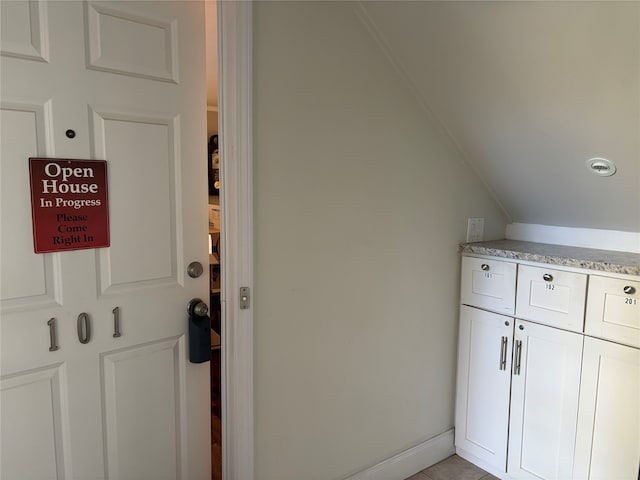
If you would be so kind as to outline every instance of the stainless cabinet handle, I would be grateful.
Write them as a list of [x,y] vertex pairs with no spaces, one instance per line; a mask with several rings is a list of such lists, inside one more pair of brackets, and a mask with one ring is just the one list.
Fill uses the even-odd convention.
[[522,342],[521,340],[517,340],[515,344],[515,358],[516,360],[514,366],[514,375],[520,375],[521,366],[522,346]]
[[508,337],[502,335],[501,339],[501,343],[500,364],[500,370],[506,370],[507,347],[508,345]]
[[487,264],[483,264],[482,263],[481,268],[484,271],[488,271],[490,270],[490,266]]
[[113,337],[116,338],[121,336],[120,327],[120,307],[115,307],[112,311],[114,318],[114,330]]
[[623,289],[624,293],[627,294],[631,295],[635,293],[636,291],[635,287],[631,286],[625,286]]
[[49,351],[55,351],[59,349],[59,346],[57,345],[56,332],[56,318],[54,317],[47,322],[48,327],[49,325],[50,341],[50,346]]
[[91,329],[90,318],[88,314],[84,312],[78,315],[77,322],[77,332],[80,343],[85,344],[89,343],[91,336]]
[[553,281],[553,276],[550,274],[546,273],[544,274],[543,275],[543,280],[549,282]]

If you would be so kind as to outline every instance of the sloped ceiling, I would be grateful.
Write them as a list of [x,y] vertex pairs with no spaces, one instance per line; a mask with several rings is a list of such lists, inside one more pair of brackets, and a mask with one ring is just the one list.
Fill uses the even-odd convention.
[[[373,1],[360,3],[361,15],[414,90],[449,133],[469,162],[493,192],[512,222],[640,232],[640,2],[524,1],[489,2],[485,1],[460,2],[456,1],[382,2]],[[596,177],[586,169],[586,161],[593,157],[605,157],[615,162],[619,171],[612,177]]]

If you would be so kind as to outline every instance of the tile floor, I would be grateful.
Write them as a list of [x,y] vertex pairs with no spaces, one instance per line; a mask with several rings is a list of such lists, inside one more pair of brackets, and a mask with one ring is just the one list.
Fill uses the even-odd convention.
[[497,478],[465,460],[457,455],[454,455],[410,477],[405,480],[498,480]]

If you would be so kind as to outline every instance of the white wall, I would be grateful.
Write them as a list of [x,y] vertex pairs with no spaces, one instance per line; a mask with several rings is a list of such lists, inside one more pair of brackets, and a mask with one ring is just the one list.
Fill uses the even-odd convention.
[[468,216],[486,217],[485,238],[503,238],[506,218],[452,147],[438,135],[354,13],[353,5],[345,2],[256,2],[254,9],[255,313],[255,423],[256,480],[323,480],[343,478],[453,427],[459,261],[456,244],[464,240]]
[[581,247],[628,252],[640,253],[640,232],[629,232],[608,230],[577,228],[533,224],[511,223],[506,226],[505,238],[509,239]]

